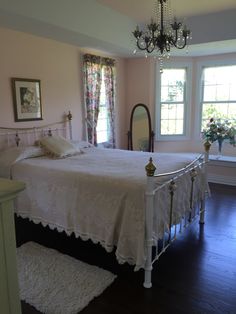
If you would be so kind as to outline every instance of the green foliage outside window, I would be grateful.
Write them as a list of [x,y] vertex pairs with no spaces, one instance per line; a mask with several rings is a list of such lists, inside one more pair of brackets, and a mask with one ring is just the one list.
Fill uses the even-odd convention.
[[[205,104],[203,105],[202,118],[202,129],[206,128],[207,124],[208,124],[210,119],[213,118],[215,119],[226,120],[230,122],[232,122],[234,121],[236,116],[236,112],[234,114],[233,110],[230,111],[232,111],[231,115],[228,111],[230,110],[221,110],[220,106],[217,107],[215,104]],[[227,104],[224,104],[224,109],[227,108]],[[236,110],[236,105],[235,106],[234,104],[235,109]],[[233,105],[231,106],[232,107],[234,106]]]
[[216,141],[221,141],[227,140],[231,145],[235,146],[236,144],[236,137],[235,139],[236,133],[236,121],[233,123],[227,120],[223,120],[219,119],[215,120],[212,117],[208,122],[206,128],[203,129],[203,138],[207,141],[211,142],[212,143]]

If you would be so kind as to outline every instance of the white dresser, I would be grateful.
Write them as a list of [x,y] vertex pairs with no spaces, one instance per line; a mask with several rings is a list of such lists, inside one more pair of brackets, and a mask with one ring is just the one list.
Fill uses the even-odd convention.
[[17,314],[21,313],[21,307],[19,295],[18,282],[16,260],[16,247],[15,234],[14,217],[13,204],[14,200],[17,196],[20,191],[24,190],[25,186],[24,183],[0,178],[0,313],[5,314]]

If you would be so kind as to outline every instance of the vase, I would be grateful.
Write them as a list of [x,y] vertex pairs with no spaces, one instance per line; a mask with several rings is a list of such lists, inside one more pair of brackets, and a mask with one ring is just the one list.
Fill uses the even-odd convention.
[[224,139],[220,138],[218,140],[218,160],[221,156],[222,158],[222,150],[223,140]]

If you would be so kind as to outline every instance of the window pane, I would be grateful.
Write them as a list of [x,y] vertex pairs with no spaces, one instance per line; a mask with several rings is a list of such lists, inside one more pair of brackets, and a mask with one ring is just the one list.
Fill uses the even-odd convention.
[[183,134],[183,120],[176,120],[176,127],[175,134]]
[[236,65],[231,66],[225,66],[206,68],[203,71],[203,78],[202,85],[203,89],[202,110],[202,124],[201,129],[203,129],[209,121],[210,118],[227,120],[225,119],[231,120],[235,119],[236,113],[236,79],[235,81],[236,73]]
[[225,85],[216,85],[212,86],[210,85],[206,85],[204,89],[204,100],[207,101],[219,101],[230,100],[230,87]]
[[212,100],[210,101],[214,100],[215,101],[217,97],[216,94],[217,94],[217,90],[216,86],[214,86],[208,85],[207,88],[204,88],[204,95],[203,97],[204,101],[209,101]]
[[98,145],[100,143],[107,142],[108,140],[108,130],[109,132],[108,125],[108,113],[106,105],[106,95],[105,90],[104,73],[102,69],[102,81],[101,85],[100,98],[99,111],[97,125],[96,132],[97,130],[97,141]]
[[178,104],[178,106],[176,114],[176,119],[181,120],[183,121],[184,119],[184,104]]
[[236,66],[220,66],[222,67],[206,68],[204,69],[203,84],[203,101],[217,101],[232,100],[236,100],[236,82],[235,78],[236,72]]
[[162,104],[161,107],[161,135],[178,135],[183,134],[183,130],[184,122],[183,118],[184,116],[184,104],[178,104]]
[[161,119],[168,119],[169,108],[167,107],[169,107],[168,104],[162,104],[161,107]]
[[168,120],[161,120],[161,131],[162,133],[160,134],[165,135],[173,134],[172,130],[171,132],[171,128],[170,121]]
[[175,69],[164,69],[161,78],[161,126],[160,135],[183,135],[184,129],[184,113],[185,103],[186,75],[186,68],[179,68]]
[[162,135],[179,135],[183,134],[183,120],[162,120],[161,123]]
[[162,74],[161,81],[161,102],[166,101],[170,102],[171,101],[183,101],[184,97],[185,76],[185,69],[164,69]]
[[236,86],[233,86],[233,84],[231,84],[229,92],[229,99],[233,101],[236,100]]

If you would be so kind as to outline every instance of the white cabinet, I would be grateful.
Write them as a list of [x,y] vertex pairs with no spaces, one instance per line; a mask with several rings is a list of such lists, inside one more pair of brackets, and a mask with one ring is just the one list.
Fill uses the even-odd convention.
[[15,236],[14,215],[13,206],[14,200],[17,196],[20,191],[24,190],[25,186],[22,182],[8,180],[6,179],[0,179],[0,313],[9,314],[17,314],[21,313],[21,307],[19,295],[18,280],[17,274],[16,257],[16,245]]

